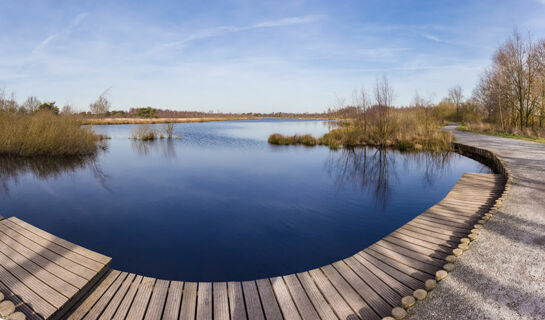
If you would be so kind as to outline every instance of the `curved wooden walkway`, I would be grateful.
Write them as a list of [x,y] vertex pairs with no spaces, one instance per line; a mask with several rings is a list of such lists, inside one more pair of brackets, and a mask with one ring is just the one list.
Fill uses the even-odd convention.
[[[500,175],[466,173],[444,199],[383,239],[350,257],[308,272],[246,282],[186,282],[155,279],[110,269],[92,289],[86,290],[60,273],[72,263],[80,266],[86,263],[109,263],[108,258],[71,244],[42,231],[14,218],[0,221],[0,240],[5,239],[10,243],[0,244],[0,289],[10,289],[12,294],[21,298],[18,308],[30,317],[48,317],[63,313],[63,318],[72,319],[322,319],[378,319],[390,315],[393,307],[399,306],[402,296],[412,295],[414,290],[424,288],[424,281],[435,278],[435,274],[445,263],[445,259],[459,243],[459,239],[468,235],[473,226],[503,192],[504,178]],[[26,265],[23,257],[7,256],[7,252],[20,247],[12,241],[27,241],[33,232],[31,240],[39,243],[41,247],[20,249],[27,252],[26,258],[34,262],[31,266]],[[87,294],[72,308],[62,304],[76,299],[83,291]],[[48,295],[52,289],[60,294],[58,302]],[[42,300],[51,305],[48,309],[38,308]],[[50,255],[56,247],[59,257]],[[38,289],[38,284],[50,291]],[[14,270],[25,269],[18,275]],[[85,279],[93,276],[90,272]],[[59,278],[68,283],[60,283]]]

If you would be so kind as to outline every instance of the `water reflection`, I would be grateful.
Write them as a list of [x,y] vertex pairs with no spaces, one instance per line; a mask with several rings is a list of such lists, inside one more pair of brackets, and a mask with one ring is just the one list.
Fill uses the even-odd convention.
[[176,159],[177,155],[175,147],[175,141],[171,139],[164,140],[145,140],[147,141],[139,140],[132,140],[132,149],[142,156],[147,156],[151,154],[155,154],[156,151],[160,152],[165,159],[172,160]]
[[81,169],[89,169],[92,174],[104,189],[109,190],[107,183],[108,177],[97,164],[97,155],[89,156],[59,157],[36,157],[32,158],[0,156],[0,186],[5,195],[9,197],[10,184],[18,184],[23,177],[29,174],[40,180],[55,179],[61,178],[62,176],[74,174]]
[[363,191],[372,192],[377,205],[384,210],[391,199],[393,185],[399,182],[399,173],[396,169],[396,161],[402,161],[404,171],[408,172],[412,167],[416,166],[422,170],[423,181],[431,187],[441,176],[450,173],[452,160],[457,154],[450,152],[435,152],[401,153],[396,151],[364,147],[364,148],[343,149],[335,152],[331,152],[326,164],[329,175],[333,178],[338,189],[351,185],[358,187]]

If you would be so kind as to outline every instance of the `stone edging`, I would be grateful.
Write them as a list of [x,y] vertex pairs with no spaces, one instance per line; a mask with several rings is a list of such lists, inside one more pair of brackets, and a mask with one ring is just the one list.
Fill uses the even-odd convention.
[[446,263],[443,267],[443,269],[436,272],[435,279],[429,279],[425,281],[425,286],[426,290],[420,289],[414,291],[412,296],[406,296],[401,299],[401,305],[392,309],[392,316],[385,317],[381,320],[388,320],[403,319],[408,315],[407,311],[415,305],[417,301],[424,300],[427,296],[427,292],[432,290],[437,287],[438,282],[448,277],[448,273],[454,270],[457,257],[461,255],[471,247],[471,243],[478,238],[480,230],[484,228],[484,224],[494,216],[502,206],[511,188],[513,181],[513,177],[509,168],[507,168],[503,159],[491,151],[455,142],[451,143],[455,151],[462,155],[466,156],[489,166],[495,173],[500,174],[506,178],[503,194],[497,199],[494,204],[487,213],[483,214],[481,218],[471,231],[471,233],[465,238],[461,238],[458,247],[451,252],[453,253],[445,258]]

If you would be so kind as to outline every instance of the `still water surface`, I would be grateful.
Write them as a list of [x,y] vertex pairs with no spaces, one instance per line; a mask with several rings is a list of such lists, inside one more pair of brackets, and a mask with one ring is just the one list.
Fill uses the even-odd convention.
[[264,120],[177,124],[174,131],[183,138],[169,141],[139,142],[128,140],[134,125],[99,126],[94,129],[111,137],[108,150],[93,159],[41,160],[19,160],[0,158],[0,216],[16,216],[54,234],[88,248],[113,257],[112,268],[165,279],[195,281],[247,280],[303,271],[347,257],[375,242],[442,199],[464,172],[488,172],[487,168],[472,160],[455,154],[411,154],[365,148],[331,151],[327,147],[271,146],[266,141],[270,133],[321,135],[329,130],[325,121]]

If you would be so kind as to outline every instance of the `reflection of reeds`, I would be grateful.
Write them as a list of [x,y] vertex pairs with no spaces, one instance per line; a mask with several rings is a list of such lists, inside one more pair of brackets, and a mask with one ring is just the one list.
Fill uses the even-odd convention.
[[148,156],[153,149],[157,149],[162,153],[165,158],[170,159],[174,159],[177,157],[176,152],[174,145],[174,141],[169,139],[165,141],[147,140],[134,140],[132,144],[133,149],[141,156]]
[[170,123],[163,125],[162,129],[155,129],[147,124],[140,124],[134,128],[131,134],[130,139],[145,141],[149,141],[157,139],[163,139],[166,137],[167,139],[180,138],[173,135],[174,131],[174,123]]
[[59,178],[63,175],[74,173],[85,168],[89,168],[103,187],[107,189],[106,184],[107,177],[97,165],[95,155],[87,156],[55,157],[16,157],[0,156],[0,183],[5,193],[9,194],[9,181],[17,183],[20,177],[30,173],[40,180],[53,179]]

